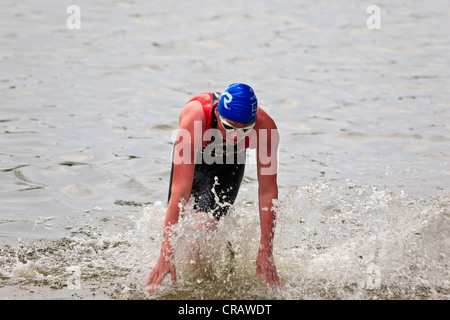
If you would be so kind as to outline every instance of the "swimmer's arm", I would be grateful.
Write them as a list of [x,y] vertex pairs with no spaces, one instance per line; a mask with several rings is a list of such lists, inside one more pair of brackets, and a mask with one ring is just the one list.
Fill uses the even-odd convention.
[[176,275],[174,253],[171,240],[174,233],[174,227],[178,222],[181,208],[180,203],[184,204],[188,201],[190,194],[195,167],[195,163],[182,163],[178,164],[174,164],[171,191],[171,195],[166,214],[165,219],[163,236],[163,240],[161,245],[160,256],[154,268],[150,274],[145,286],[149,286],[148,292],[154,293],[161,282],[162,282],[166,275],[170,273],[173,284],[176,284]]
[[260,218],[261,222],[261,247],[267,249],[272,250],[274,232],[276,215],[274,208],[274,201],[278,199],[277,171],[278,163],[278,148],[280,139],[278,130],[273,120],[265,112],[260,115],[263,116],[260,124],[261,128],[258,132],[257,159],[257,170],[259,189],[258,188]]
[[191,186],[186,182],[193,178],[193,168],[191,169],[189,164],[178,164],[174,166],[171,192],[171,196],[165,218],[163,237],[163,240],[161,245],[160,256],[154,268],[150,273],[145,286],[149,286],[148,291],[150,293],[154,293],[156,289],[166,276],[170,272],[172,283],[176,285],[176,275],[174,253],[171,240],[173,235],[174,230],[173,227],[178,223],[180,212],[179,202],[184,203],[188,200]]
[[273,241],[275,229],[276,213],[274,207],[274,203],[278,198],[278,189],[276,181],[276,174],[271,176],[264,176],[260,178],[260,184],[258,193],[259,199],[260,227],[261,225],[261,236],[260,247],[272,251],[273,247]]
[[164,242],[168,245],[171,235],[170,229],[178,223],[180,211],[180,204],[183,205],[187,203],[189,199],[194,175],[196,158],[198,150],[201,146],[201,143],[196,143],[196,139],[202,139],[202,136],[196,138],[195,133],[196,123],[204,123],[204,116],[201,104],[195,101],[189,103],[184,107],[180,116],[179,123],[180,123],[175,144],[173,159],[174,163],[171,190],[171,194],[165,219],[165,225]]
[[280,281],[278,276],[276,267],[273,256],[273,243],[275,232],[276,211],[274,209],[274,203],[278,196],[278,190],[275,175],[269,176],[264,176],[260,177],[259,198],[260,225],[261,233],[261,238],[256,263],[256,275],[255,280],[258,280],[261,275],[265,282],[266,287],[269,288],[280,285]]
[[267,136],[267,140],[261,139],[261,135],[259,135],[257,151],[257,168],[259,189],[258,190],[261,236],[260,245],[258,250],[256,280],[262,274],[267,287],[278,286],[280,283],[273,257],[273,243],[275,231],[275,223],[276,219],[275,202],[278,198],[277,172],[279,135],[276,127],[272,119],[268,118],[265,127],[269,128]]
[[178,132],[174,154],[174,163],[171,190],[171,194],[165,218],[163,239],[160,256],[154,268],[147,279],[146,286],[150,286],[148,291],[152,293],[156,291],[157,286],[161,283],[166,275],[170,273],[173,284],[176,284],[176,280],[174,258],[174,251],[171,244],[171,240],[173,233],[173,227],[178,223],[180,212],[180,203],[184,204],[189,200],[195,168],[195,160],[197,152],[197,146],[194,142],[195,137],[193,136],[195,121],[202,121],[202,112],[200,115],[198,106],[193,106],[192,112],[187,112],[185,107],[180,118],[180,127]]

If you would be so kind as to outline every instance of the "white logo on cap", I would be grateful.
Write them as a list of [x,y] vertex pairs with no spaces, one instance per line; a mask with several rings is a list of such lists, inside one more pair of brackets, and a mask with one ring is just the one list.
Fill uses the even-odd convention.
[[253,115],[256,114],[257,109],[258,105],[256,100],[255,102],[252,103],[252,113]]
[[224,106],[227,110],[231,110],[230,109],[226,104],[231,102],[233,98],[231,94],[229,92],[225,92],[224,95],[225,96],[223,101],[224,105]]

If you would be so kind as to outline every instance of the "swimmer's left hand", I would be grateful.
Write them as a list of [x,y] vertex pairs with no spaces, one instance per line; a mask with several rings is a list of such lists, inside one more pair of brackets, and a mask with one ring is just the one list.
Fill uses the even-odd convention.
[[259,279],[262,274],[263,279],[264,278],[266,289],[272,288],[276,286],[280,286],[280,281],[277,273],[276,266],[274,262],[272,251],[271,249],[262,248],[260,247],[258,251],[258,254],[256,262],[256,271],[255,282]]

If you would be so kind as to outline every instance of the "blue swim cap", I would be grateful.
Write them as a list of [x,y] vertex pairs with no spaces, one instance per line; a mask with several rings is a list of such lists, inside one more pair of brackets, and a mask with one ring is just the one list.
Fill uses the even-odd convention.
[[220,115],[224,118],[228,120],[244,124],[249,124],[255,122],[258,104],[256,96],[252,88],[246,84],[238,83],[230,85],[222,94],[217,109]]

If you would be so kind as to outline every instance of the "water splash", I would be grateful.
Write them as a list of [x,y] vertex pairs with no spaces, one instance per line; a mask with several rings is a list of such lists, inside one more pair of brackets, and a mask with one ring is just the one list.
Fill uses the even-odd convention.
[[[256,258],[260,235],[257,207],[254,203],[245,202],[237,203],[234,210],[220,220],[216,229],[210,232],[198,228],[198,217],[188,205],[177,227],[175,241],[178,285],[173,286],[168,276],[153,296],[144,292],[145,279],[159,257],[166,205],[159,203],[149,205],[127,220],[120,229],[102,216],[92,216],[71,229],[67,237],[29,242],[21,240],[15,245],[5,245],[0,248],[0,282],[2,286],[13,288],[28,286],[51,289],[64,297],[64,292],[76,293],[89,299],[93,293],[112,299],[362,299],[448,299],[450,290],[449,275],[449,213],[450,201],[447,193],[424,198],[413,198],[403,193],[398,194],[386,189],[381,189],[348,181],[342,185],[333,185],[325,180],[311,185],[291,188],[277,204],[278,214],[274,250],[275,259],[282,285],[279,291],[266,292],[263,282],[254,282]],[[76,279],[82,291],[76,290]]]
[[390,191],[351,183],[344,186],[334,187],[325,181],[314,185],[293,189],[281,204],[278,241],[279,263],[282,276],[291,289],[285,290],[284,298],[332,298],[336,299],[399,298],[428,298],[448,296],[449,282],[449,236],[448,196],[443,195],[430,199],[413,199],[404,194],[397,195]]

